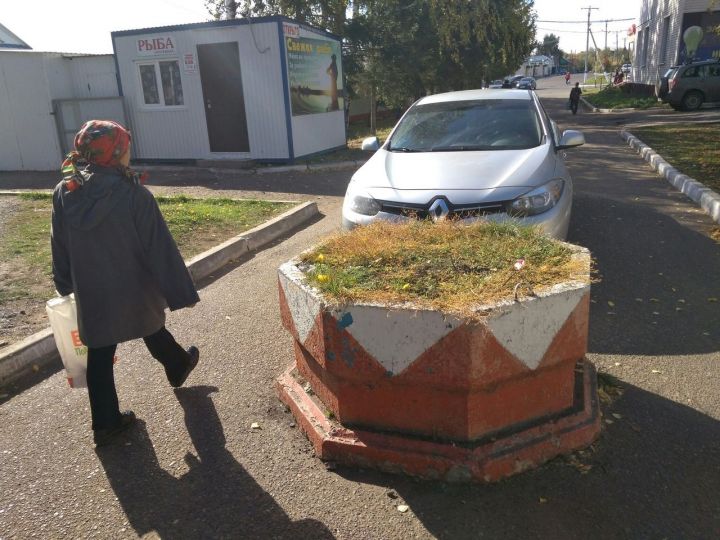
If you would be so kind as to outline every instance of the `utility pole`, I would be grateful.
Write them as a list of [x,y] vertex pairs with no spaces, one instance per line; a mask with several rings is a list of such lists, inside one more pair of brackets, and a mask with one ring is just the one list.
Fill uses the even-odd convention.
[[581,8],[588,11],[588,16],[586,36],[586,45],[585,64],[583,81],[584,83],[587,77],[588,62],[589,48],[590,26],[591,10],[599,10],[599,8],[595,8],[591,6],[587,6],[589,7]]
[[607,41],[608,43],[608,20],[606,20],[605,23],[605,50],[607,50],[608,46]]

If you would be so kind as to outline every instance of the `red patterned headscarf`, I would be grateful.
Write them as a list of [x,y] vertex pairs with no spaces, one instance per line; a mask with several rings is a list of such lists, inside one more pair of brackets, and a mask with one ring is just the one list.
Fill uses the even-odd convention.
[[75,150],[68,154],[62,164],[61,169],[63,176],[63,181],[71,192],[84,184],[85,178],[78,170],[78,164],[94,164],[105,167],[115,167],[129,179],[138,182],[142,180],[138,175],[120,163],[120,158],[126,154],[130,145],[131,137],[129,131],[121,125],[113,121],[105,120],[90,120],[81,127],[74,140]]

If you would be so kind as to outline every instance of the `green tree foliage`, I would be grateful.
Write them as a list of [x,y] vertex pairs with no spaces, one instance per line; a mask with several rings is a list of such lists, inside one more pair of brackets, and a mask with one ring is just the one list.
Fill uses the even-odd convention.
[[538,43],[536,49],[537,54],[552,57],[563,57],[564,53],[559,47],[560,38],[553,33],[544,35],[542,43]]
[[[349,92],[369,94],[371,89],[389,106],[405,106],[425,94],[479,87],[482,81],[500,77],[516,70],[534,47],[535,19],[532,0],[238,0],[237,16],[283,15],[330,31],[343,39],[343,65]],[[204,0],[212,17],[226,18],[227,12],[225,0]]]

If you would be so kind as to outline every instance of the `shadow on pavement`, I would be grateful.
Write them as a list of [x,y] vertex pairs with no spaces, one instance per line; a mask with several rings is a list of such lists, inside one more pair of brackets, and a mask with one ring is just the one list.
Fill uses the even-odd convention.
[[176,478],[161,468],[143,422],[139,420],[126,437],[131,444],[105,447],[96,451],[115,493],[132,527],[139,536],[155,531],[161,538],[296,538],[330,539],[335,538],[322,523],[310,519],[292,521],[270,495],[261,488],[225,447],[225,435],[218,415],[210,396],[218,388],[207,386],[176,389],[176,395],[185,413],[185,423],[198,455],[188,453],[184,458],[190,470],[180,478]]
[[[720,475],[720,422],[695,410],[633,386],[624,385],[625,392],[612,406],[612,412],[621,415],[614,423],[605,427],[599,440],[575,462],[565,458],[559,458],[538,469],[489,485],[451,484],[421,481],[382,473],[344,468],[338,470],[345,479],[387,487],[398,499],[388,499],[389,504],[405,503],[431,534],[440,539],[454,540],[467,538],[570,539],[720,538],[720,499],[716,496]],[[582,466],[592,467],[585,473],[581,472]]]
[[720,264],[720,246],[710,238],[664,213],[659,213],[641,202],[632,205],[612,199],[579,195],[575,199],[568,241],[589,247],[595,262],[596,277],[601,281],[593,284],[590,322],[589,353],[636,355],[675,355],[720,352],[720,287],[716,278]]

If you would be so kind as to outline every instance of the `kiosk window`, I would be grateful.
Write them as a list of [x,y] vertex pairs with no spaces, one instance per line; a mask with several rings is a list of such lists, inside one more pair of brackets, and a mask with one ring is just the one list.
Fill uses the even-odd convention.
[[180,73],[179,64],[178,60],[167,60],[141,64],[139,66],[141,87],[142,85],[143,100],[145,105],[156,105],[169,107],[174,106],[181,106],[184,104],[182,84]]

